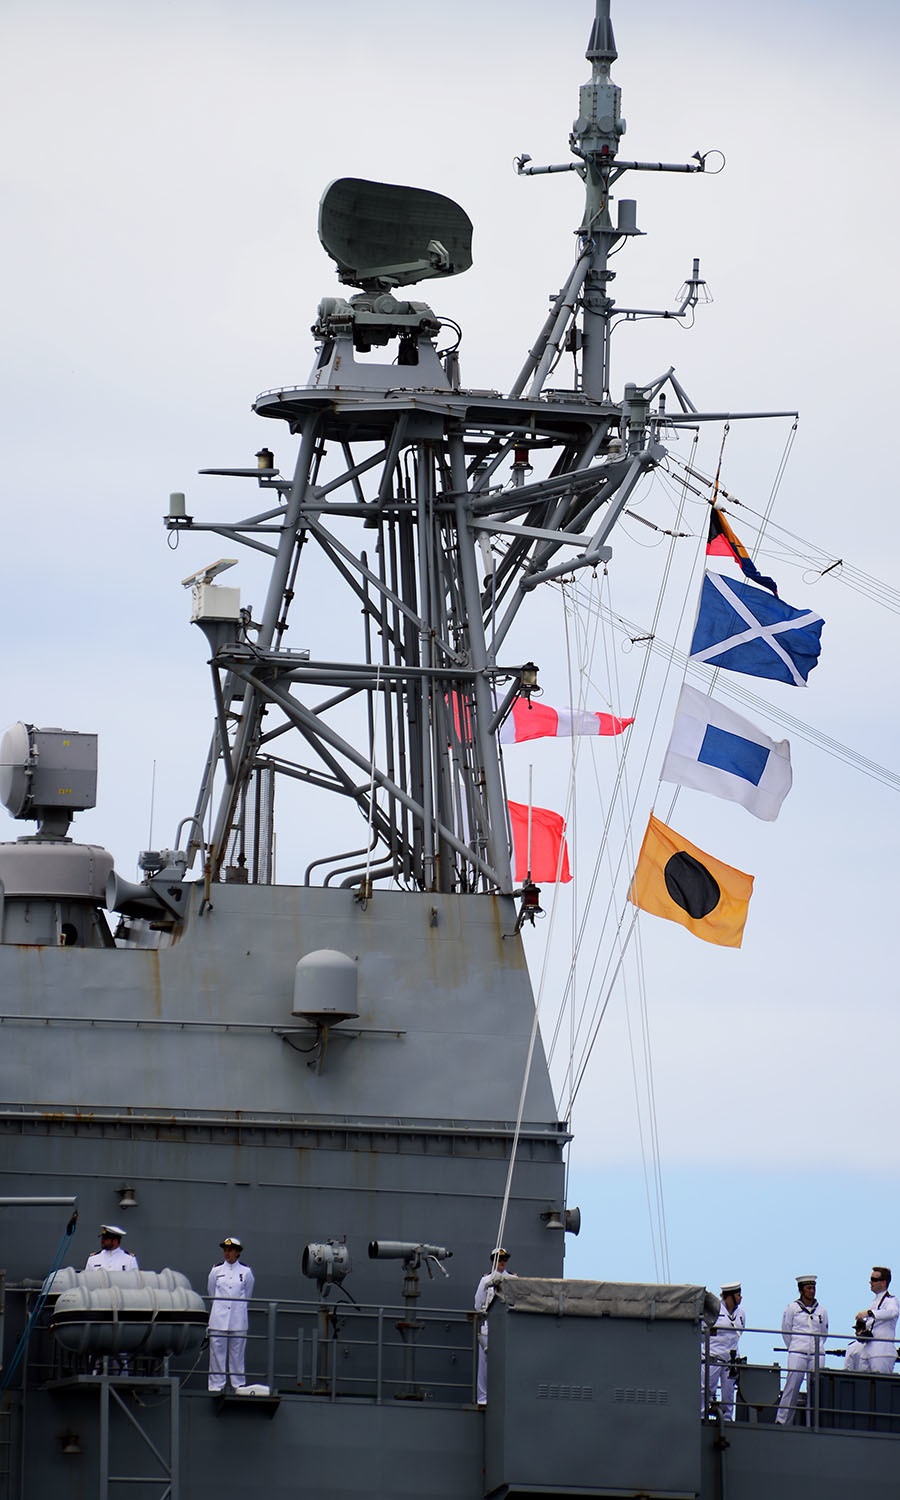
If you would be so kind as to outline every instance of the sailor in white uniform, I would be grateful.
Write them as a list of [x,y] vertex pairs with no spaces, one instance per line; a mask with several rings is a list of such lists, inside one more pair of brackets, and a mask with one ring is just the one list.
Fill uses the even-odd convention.
[[856,1314],[856,1338],[848,1348],[844,1369],[875,1373],[892,1374],[896,1358],[896,1328],[900,1311],[900,1303],[890,1291],[891,1268],[874,1265],[870,1279],[872,1298],[870,1306]]
[[705,1415],[721,1386],[721,1411],[724,1419],[733,1419],[735,1387],[734,1360],[737,1356],[740,1338],[745,1328],[745,1313],[742,1307],[742,1291],[740,1282],[729,1282],[722,1285],[720,1311],[709,1337],[709,1363],[704,1360],[701,1372],[701,1414]]
[[811,1382],[807,1377],[824,1366],[825,1350],[825,1339],[828,1333],[828,1313],[816,1297],[817,1278],[813,1275],[797,1276],[799,1297],[786,1307],[782,1321],[782,1337],[788,1352],[787,1368],[788,1372],[775,1420],[781,1425],[793,1422],[800,1388],[806,1377],[808,1394]]
[[494,1249],[492,1253],[492,1268],[480,1280],[475,1294],[474,1305],[476,1312],[482,1315],[478,1323],[477,1402],[479,1407],[484,1408],[487,1402],[487,1361],[488,1331],[487,1312],[496,1294],[497,1288],[503,1278],[514,1274],[507,1271],[509,1252],[501,1246]]
[[[121,1240],[127,1232],[119,1226],[106,1223],[100,1227],[101,1248],[87,1258],[85,1270],[101,1269],[114,1276],[123,1272],[139,1270],[137,1257],[121,1248]],[[108,1369],[111,1374],[127,1375],[131,1373],[131,1364],[129,1356],[123,1354],[109,1359]],[[93,1373],[100,1373],[102,1361],[96,1360],[92,1367]]]
[[236,1236],[228,1236],[221,1243],[225,1261],[212,1267],[208,1279],[208,1295],[212,1300],[208,1325],[209,1339],[209,1365],[208,1390],[216,1393],[224,1391],[227,1376],[234,1390],[245,1386],[245,1357],[248,1322],[248,1301],[253,1296],[254,1280],[252,1269],[241,1261],[242,1243]]
[[121,1240],[127,1232],[119,1226],[103,1224],[100,1229],[101,1249],[89,1256],[86,1263],[86,1269],[103,1269],[109,1272],[136,1271],[140,1268],[136,1256],[121,1249]]

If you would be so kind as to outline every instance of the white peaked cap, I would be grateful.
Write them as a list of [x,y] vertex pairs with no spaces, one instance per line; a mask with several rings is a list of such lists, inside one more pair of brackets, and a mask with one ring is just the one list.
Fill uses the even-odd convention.
[[100,1236],[106,1235],[115,1236],[121,1238],[128,1232],[119,1226],[111,1224],[102,1224],[100,1231]]

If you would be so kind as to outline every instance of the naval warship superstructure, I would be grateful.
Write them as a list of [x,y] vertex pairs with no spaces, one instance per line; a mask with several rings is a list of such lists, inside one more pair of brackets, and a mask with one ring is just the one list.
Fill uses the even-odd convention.
[[[267,592],[257,618],[230,583],[231,556],[218,557],[185,580],[210,659],[214,728],[197,802],[168,847],[141,853],[142,881],[124,880],[103,848],[77,842],[71,824],[97,798],[97,739],[82,728],[14,724],[1,741],[0,796],[11,815],[38,827],[0,846],[3,1350],[0,1450],[1,1500],[102,1500],[127,1494],[164,1499],[481,1500],[485,1497],[643,1496],[741,1500],[893,1496],[900,1453],[893,1377],[821,1380],[798,1426],[773,1426],[778,1370],[747,1371],[735,1422],[700,1414],[700,1345],[717,1303],[704,1288],[565,1280],[563,1246],[580,1218],[564,1198],[568,1123],[557,1116],[524,949],[543,896],[527,859],[516,874],[498,732],[517,702],[536,691],[536,665],[513,652],[516,623],[544,584],[605,565],[616,523],[641,479],[665,459],[665,432],[722,416],[695,410],[671,371],[648,383],[613,383],[609,340],[617,308],[608,257],[638,233],[635,202],[617,188],[627,173],[705,171],[704,156],[672,164],[626,160],[608,0],[597,0],[568,162],[546,168],[520,157],[521,175],[574,169],[586,187],[575,260],[509,393],[466,388],[453,326],[406,290],[471,266],[471,223],[458,204],[433,191],[342,177],[323,196],[318,231],[346,293],[320,302],[309,379],[259,395],[254,410],[298,450],[292,472],[282,472],[266,442],[247,469],[218,469],[256,497],[240,516],[198,518],[176,492],[165,521],[171,535],[212,533],[216,550],[249,547],[269,565]],[[211,1395],[207,1387],[205,1274],[220,1234],[243,1235],[258,1276],[250,1314],[246,1388]],[[275,807],[285,786],[302,799],[329,795],[340,812],[301,884],[276,884]],[[332,657],[287,634],[309,570],[327,569],[336,643],[354,628],[357,649]],[[476,1400],[479,1322],[470,1296],[497,1239],[511,1243],[523,1275],[502,1285],[490,1310],[489,1401]],[[97,1224],[124,1221],[140,1244],[140,1273],[81,1273]],[[669,319],[689,315],[705,290],[697,262]],[[564,350],[578,371],[570,390],[549,384]]]

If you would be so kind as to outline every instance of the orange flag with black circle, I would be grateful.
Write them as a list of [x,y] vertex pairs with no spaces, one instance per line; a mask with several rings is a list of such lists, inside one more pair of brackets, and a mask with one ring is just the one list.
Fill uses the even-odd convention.
[[680,924],[698,938],[721,946],[740,947],[754,881],[753,877],[710,856],[651,814],[628,897],[640,909]]

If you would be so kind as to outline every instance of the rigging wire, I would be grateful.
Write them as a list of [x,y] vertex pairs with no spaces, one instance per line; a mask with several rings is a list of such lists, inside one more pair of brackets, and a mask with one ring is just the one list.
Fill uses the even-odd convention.
[[776,472],[763,516],[763,520],[759,535],[760,544],[770,521],[778,491],[782,483],[798,428],[799,419],[795,417],[787,437],[781,459]]
[[720,445],[715,476],[713,484],[713,495],[710,503],[714,506],[718,497],[720,484],[722,462],[726,440],[730,431],[730,425],[727,421],[723,427],[722,437]]
[[[649,758],[661,708],[661,697],[657,703],[642,762],[639,767],[637,784],[633,794],[629,791],[628,780],[627,755],[623,756],[613,793],[614,800],[618,793],[620,782],[624,790],[625,820],[625,840],[615,874],[618,878],[624,858],[634,861],[634,851],[631,836],[631,824],[641,789],[647,775]],[[663,601],[668,585],[674,558],[674,535],[669,545],[650,633],[652,639],[656,633]],[[633,711],[636,717],[647,683],[649,664],[646,659],[641,669]],[[687,592],[681,607],[682,617],[687,606]],[[581,591],[576,584],[576,593]],[[595,864],[595,878],[598,869]]]
[[[638,997],[642,1050],[643,1074],[651,1149],[652,1186],[664,1280],[670,1280],[667,1230],[661,1154],[648,1003],[648,994],[644,964],[641,926],[636,920],[639,911],[635,908],[633,926],[635,937],[635,955],[638,978]],[[624,1009],[629,1038],[636,1103],[640,1109],[638,1097],[639,1083],[634,1062],[634,1045],[631,1039],[631,1025],[627,976],[624,983]],[[645,1192],[650,1195],[650,1184],[646,1182],[645,1169]]]
[[[506,1221],[523,1120],[527,1088],[530,1079],[535,1047],[538,1035],[541,1004],[546,966],[546,952],[545,962],[535,1000],[533,1020],[523,1071],[512,1141],[510,1147],[509,1158],[500,1211],[496,1243],[502,1246],[504,1238]],[[555,912],[559,889],[558,879],[554,885],[554,894],[551,915],[551,925]],[[563,855],[561,845],[560,860]]]
[[[574,1056],[577,1036],[574,998],[578,993],[577,968],[581,945],[577,929],[578,892],[573,888],[572,917],[572,933],[569,945],[569,970],[562,1000],[558,1010],[551,1053],[559,1037],[562,1023],[567,1012],[569,1019],[569,1045],[565,1078],[568,1082],[568,1096],[564,1118],[571,1123],[574,1100]],[[597,649],[596,638],[602,622],[599,613],[595,612],[592,635],[581,630],[578,652],[579,689],[577,707],[583,709],[590,676],[589,665]],[[572,681],[572,655],[570,620],[575,631],[583,622],[582,616],[573,609],[565,587],[562,592],[567,648],[567,670],[571,702],[575,696]],[[649,1192],[648,1207],[654,1263],[659,1265]],[[641,1132],[641,1151],[645,1182],[647,1177],[646,1152]],[[578,737],[573,737],[573,767],[581,746]],[[617,756],[621,757],[623,749],[617,737],[615,743]],[[549,960],[552,928],[545,954],[545,964]],[[599,589],[600,593],[609,577],[604,570]],[[598,797],[601,807],[603,802],[602,788],[598,785]],[[608,840],[605,829],[603,845],[608,854]],[[566,1184],[567,1190],[570,1159],[567,1155]],[[594,760],[595,781],[597,777],[596,759]],[[593,593],[596,573],[590,586]],[[608,633],[603,630],[604,645]],[[573,1003],[566,1003],[571,995]],[[591,890],[597,889],[592,881]],[[613,890],[613,881],[608,888]]]
[[[513,1136],[497,1232],[497,1244],[503,1243],[513,1176],[518,1152],[518,1145],[524,1113],[526,1092],[531,1073],[535,1046],[537,1041],[542,1004],[549,967],[550,949],[549,935],[555,930],[557,910],[561,892],[560,877],[566,842],[561,841],[555,878],[553,882],[553,896],[548,927],[548,941],[545,947],[535,1001],[533,1023],[524,1066]],[[573,752],[570,762],[570,775],[565,802],[564,823],[568,821],[574,797],[577,763],[577,739],[573,736]],[[530,774],[529,770],[529,810],[531,806]]]
[[[638,1001],[642,1058],[646,1097],[647,1133],[649,1140],[650,1168],[647,1163],[647,1147],[644,1137],[643,1113],[634,1038],[626,1000],[626,1018],[632,1062],[642,1159],[655,1261],[657,1256],[654,1232],[654,1215],[651,1206],[651,1190],[648,1177],[652,1178],[657,1225],[664,1271],[668,1261],[658,1122],[653,1075],[652,1052],[646,985],[643,964],[638,964]],[[608,856],[610,821],[617,802],[619,786],[623,789],[622,798],[627,808],[623,846],[613,878],[610,882],[607,908],[596,945],[589,983],[585,991],[585,1002],[592,986],[597,963],[612,910],[613,895],[624,858],[629,858],[633,869],[634,851],[631,836],[631,815],[645,777],[653,736],[651,732],[640,770],[635,798],[629,796],[625,753],[621,760],[609,812],[606,818],[589,888],[592,892],[597,889],[600,864]],[[569,971],[548,1057],[552,1058],[559,1036],[564,1007],[573,996],[570,1032],[571,1053],[566,1072],[569,1083],[569,1118],[586,1064],[582,1063],[576,1080],[574,1072],[575,1037],[584,1029],[584,1004],[577,1028],[574,1023],[574,992],[576,988],[576,968],[592,903],[592,896],[586,904],[580,927],[572,947]],[[676,536],[672,533],[657,602],[653,627],[655,632],[673,563]],[[589,1057],[612,992],[611,980],[598,1018],[596,1002],[588,1027],[587,1053]],[[613,978],[621,971],[627,945],[621,939],[624,911],[616,923],[615,941],[619,946],[619,958]],[[642,668],[635,707],[640,700],[646,681],[648,667],[646,660]],[[687,591],[682,606],[682,616],[687,606]],[[549,941],[545,956],[545,969],[549,950]],[[629,936],[635,925],[632,920]],[[586,674],[582,668],[582,681]]]
[[[719,496],[726,506],[738,508],[742,515],[754,518],[761,536],[764,526],[768,545],[759,549],[768,559],[783,560],[807,566],[802,575],[804,583],[810,585],[828,576],[893,613],[900,613],[900,590],[798,533],[772,522],[770,518],[771,504],[762,512],[720,486]],[[714,481],[673,454],[669,454],[668,462],[699,482],[687,485],[690,491],[708,503],[708,492]],[[773,496],[781,482],[788,451],[786,447],[773,488]],[[627,511],[629,517],[655,529],[654,523],[632,511]],[[656,473],[665,483],[665,471],[659,468]],[[789,435],[788,444],[792,443],[796,424]]]
[[[669,1277],[668,1242],[662,1172],[658,1114],[657,1110],[647,985],[640,926],[635,924],[636,909],[630,930],[636,932],[636,963],[638,975],[638,997],[651,1150],[656,1211],[664,1276]],[[669,555],[654,617],[654,633],[657,625],[672,564],[686,502],[686,493],[682,490],[669,546]],[[683,596],[678,623],[679,630],[694,591],[690,581]],[[723,429],[717,474],[720,468],[730,426],[726,423]],[[662,700],[660,696],[648,747],[653,740]],[[634,849],[631,845],[629,820],[629,852],[631,869],[635,867]],[[631,1031],[626,989],[626,1021]],[[666,668],[666,681],[671,671],[672,662],[671,657]],[[694,445],[699,441],[699,435],[694,433]],[[646,756],[641,774],[646,771]]]
[[[546,944],[535,999],[534,1018],[524,1067],[513,1137],[498,1226],[497,1244],[503,1243],[507,1213],[524,1111],[526,1093],[531,1071],[550,959],[551,945],[550,939],[556,925],[556,916],[561,893],[560,876],[565,844],[561,840],[548,928],[548,940]],[[579,737],[573,735],[570,759],[570,771],[563,816],[564,824],[568,822],[575,798],[578,755],[580,744]],[[571,697],[575,697],[573,690],[570,645],[567,636],[567,675]],[[577,945],[573,945],[571,964],[577,963]],[[531,805],[530,774],[529,770],[529,809]],[[557,1032],[559,1027],[562,1011],[557,1019]],[[566,1182],[569,1175],[566,1167]]]
[[[582,916],[571,951],[572,956],[577,956],[585,937],[590,905],[598,888],[598,878],[601,862],[605,859],[610,866],[609,872],[607,908],[602,920],[594,962],[584,990],[585,996],[580,1017],[576,1029],[576,1038],[583,1025],[584,1010],[593,982],[599,948],[608,926],[613,904],[613,897],[618,871],[612,867],[610,848],[610,832],[613,815],[621,800],[620,791],[625,770],[623,753],[618,763],[617,772],[609,805],[604,809],[603,789],[597,785],[598,801],[604,814],[602,831],[597,846],[594,868],[589,879],[588,888],[591,894],[588,906]],[[573,985],[572,963],[560,1001],[556,1024],[548,1051],[548,1060],[552,1060],[555,1053],[565,1009],[569,1002]]]
[[[581,652],[578,653],[578,690],[576,694],[573,678],[573,643],[570,628],[570,611],[567,593],[564,589],[560,591],[564,634],[568,701],[580,711],[583,705],[583,674],[581,668]],[[580,900],[580,889],[578,861],[574,861],[573,884],[570,920],[571,979],[573,991],[577,991],[577,966],[578,956],[576,943],[575,916]],[[571,1064],[574,1048],[574,1007],[569,1007],[569,1062],[566,1075],[569,1083],[569,1092],[563,1117],[570,1126],[572,1105],[571,1092]],[[570,756],[573,784],[573,797],[572,810],[577,828],[577,805],[575,799],[574,772],[577,759],[577,737],[573,735],[570,748]]]
[[[623,941],[622,930],[626,908],[617,922],[616,939],[622,961],[623,1008],[629,1040],[629,1049],[632,1066],[632,1082],[641,1152],[642,1172],[655,1274],[669,1280],[669,1258],[661,1157],[653,1078],[651,1035],[647,1005],[647,990],[642,951],[640,927],[636,925],[637,910],[632,911],[632,920]],[[627,969],[624,965],[624,956],[633,933],[635,937],[638,974],[638,1001],[643,1046],[644,1076],[647,1088],[651,1160],[649,1169],[644,1139],[643,1116],[640,1085],[631,1025],[631,1000]],[[621,701],[618,653],[610,652],[611,632],[603,631],[603,642],[606,659],[606,679],[613,683],[617,701]],[[624,758],[627,746],[621,752]]]
[[[609,869],[607,906],[601,921],[595,944],[594,959],[584,987],[584,996],[575,1029],[576,1040],[593,1022],[586,1022],[586,1013],[589,997],[594,988],[597,965],[602,944],[613,916],[614,893],[626,854],[625,848],[619,856],[618,862],[614,863],[610,847],[611,822],[616,809],[628,796],[621,794],[622,773],[620,769],[614,793],[606,813],[596,861],[589,885],[591,895],[581,916],[573,955],[579,954],[585,937],[591,912],[593,893],[597,890],[600,862],[605,859]],[[557,1022],[548,1052],[548,1060],[552,1061],[559,1037],[561,1020],[573,990],[573,972],[570,963],[570,970],[561,998]],[[577,1091],[573,1083],[571,1098],[573,1103]]]
[[75,1209],[69,1219],[58,1246],[50,1270],[45,1278],[39,1295],[22,1331],[18,1343],[6,1369],[0,1379],[0,1395],[7,1390],[17,1369],[23,1358],[38,1318],[51,1291],[55,1275],[60,1266],[76,1228],[79,1212]]

